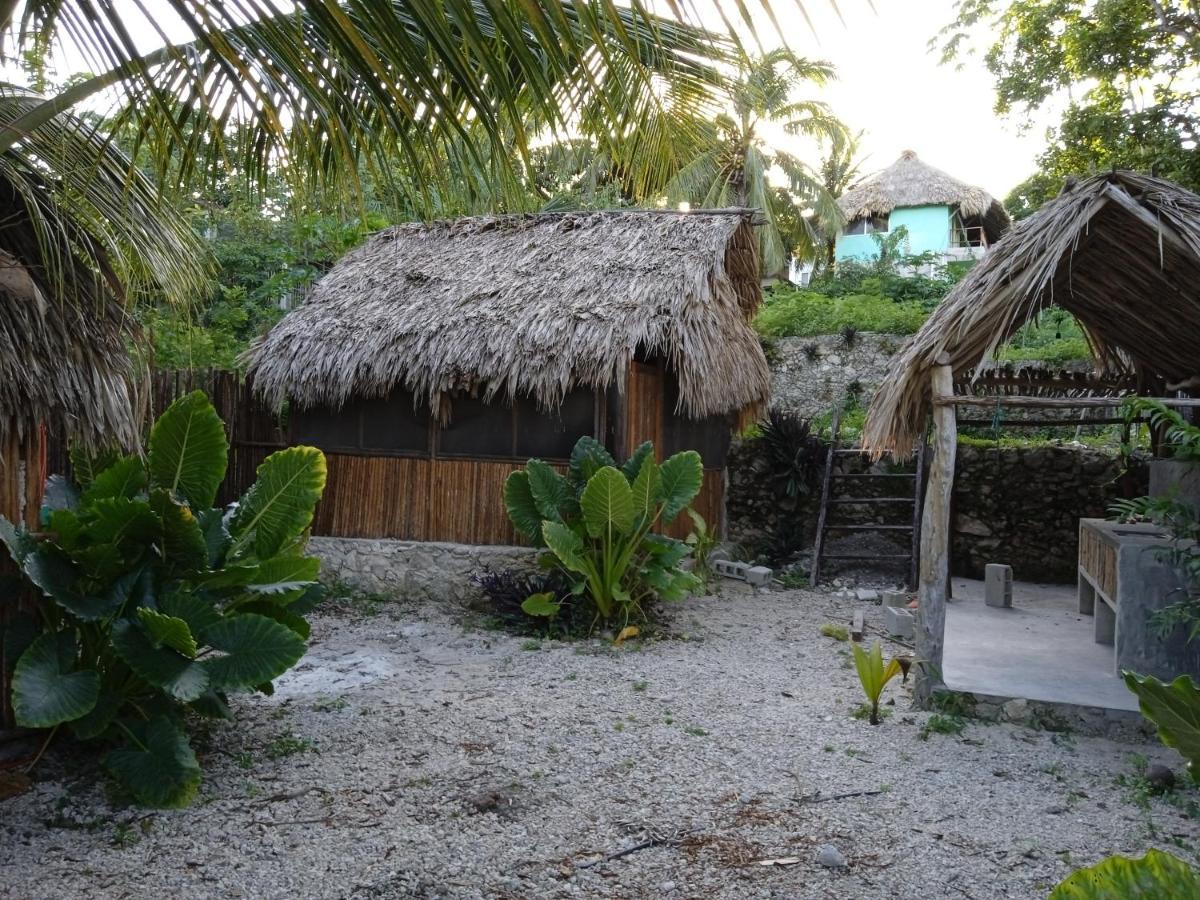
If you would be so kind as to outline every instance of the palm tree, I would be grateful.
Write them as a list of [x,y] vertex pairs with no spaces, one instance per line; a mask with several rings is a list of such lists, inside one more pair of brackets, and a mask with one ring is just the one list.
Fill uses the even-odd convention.
[[[839,214],[833,197],[810,167],[790,153],[768,147],[760,131],[765,123],[779,124],[789,134],[837,142],[845,140],[845,128],[823,101],[792,99],[801,87],[821,87],[835,75],[829,63],[809,60],[782,48],[755,59],[743,58],[737,80],[728,88],[728,113],[719,114],[710,124],[707,146],[669,182],[667,201],[697,203],[707,206],[757,207],[766,219],[760,237],[764,274],[776,275],[786,266],[789,252],[811,255],[818,239],[816,230],[806,225],[801,231],[801,246],[786,247],[778,225],[791,211],[781,207],[787,201],[814,212],[821,222],[837,221]],[[771,189],[767,173],[778,170],[784,182],[783,198]]]
[[[843,140],[831,142],[818,167],[818,173],[824,189],[831,197],[838,198],[860,179],[863,162],[859,155],[861,141],[864,131],[853,134],[847,134]],[[836,235],[843,222],[840,210],[836,218],[828,222],[824,221],[817,215],[812,216],[813,226],[821,238],[821,254],[817,262],[831,270],[835,263]]]

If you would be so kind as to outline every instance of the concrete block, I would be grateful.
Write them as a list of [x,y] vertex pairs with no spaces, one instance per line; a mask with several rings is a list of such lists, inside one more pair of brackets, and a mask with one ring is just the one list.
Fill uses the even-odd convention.
[[915,618],[912,612],[905,608],[883,606],[885,630],[892,636],[909,639],[913,638],[915,631]]
[[858,600],[864,602],[878,602],[880,598],[880,594],[879,591],[870,589],[858,589],[855,593]]
[[985,602],[987,606],[1001,608],[1012,608],[1012,584],[1013,578],[1011,566],[1003,564],[987,564],[985,568]]
[[882,592],[882,606],[895,608],[906,607],[908,603],[908,595],[905,591],[887,590]]
[[762,566],[754,566],[745,570],[744,576],[747,583],[753,586],[764,586],[769,584],[773,577],[773,573],[772,569]]
[[715,562],[715,570],[723,576],[739,580],[746,580],[746,572],[750,568],[746,563],[729,560],[719,560]]

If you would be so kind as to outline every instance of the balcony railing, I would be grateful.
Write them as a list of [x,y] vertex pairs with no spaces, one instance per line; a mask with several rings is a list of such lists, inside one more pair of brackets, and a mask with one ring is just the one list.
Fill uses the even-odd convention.
[[972,247],[985,248],[989,245],[986,233],[982,226],[970,226],[968,227],[956,227],[952,230],[950,244],[951,248],[963,248]]

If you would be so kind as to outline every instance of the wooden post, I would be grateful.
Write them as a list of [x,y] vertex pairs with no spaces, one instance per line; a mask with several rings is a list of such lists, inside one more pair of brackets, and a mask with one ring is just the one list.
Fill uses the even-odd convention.
[[919,705],[926,706],[934,692],[941,688],[946,607],[949,594],[949,559],[952,522],[950,513],[956,459],[956,429],[955,410],[952,404],[938,403],[939,398],[953,395],[953,375],[947,355],[941,354],[931,379],[933,407],[932,461],[930,465],[921,525],[921,550],[918,591],[918,612],[916,634],[916,652],[921,664],[916,684],[916,698]]

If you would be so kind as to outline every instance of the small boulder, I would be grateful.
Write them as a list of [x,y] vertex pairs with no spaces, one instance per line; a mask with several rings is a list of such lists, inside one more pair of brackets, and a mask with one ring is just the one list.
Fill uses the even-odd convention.
[[1153,793],[1167,793],[1176,786],[1176,776],[1172,769],[1164,765],[1155,763],[1149,766],[1146,772],[1145,779]]
[[845,857],[838,848],[830,844],[825,844],[818,848],[816,856],[816,863],[827,868],[837,869],[846,868],[848,863]]

